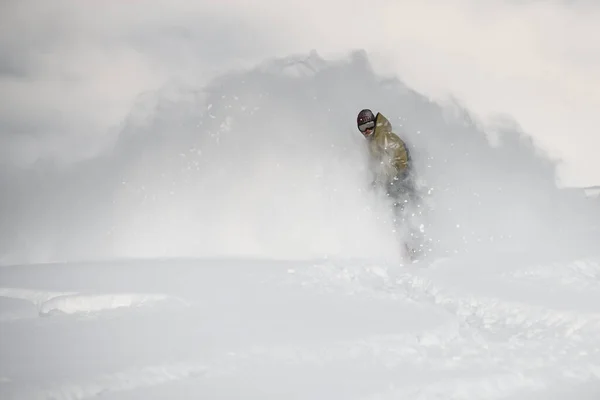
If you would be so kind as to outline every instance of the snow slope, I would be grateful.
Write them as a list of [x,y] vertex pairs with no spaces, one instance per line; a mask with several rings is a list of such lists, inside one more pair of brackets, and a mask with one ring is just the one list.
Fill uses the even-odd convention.
[[[391,265],[321,262],[233,261],[154,261],[77,265],[77,272],[63,264],[1,269],[1,282],[12,287],[36,287],[37,293],[3,289],[0,369],[2,398],[28,399],[123,398],[312,398],[520,398],[596,398],[600,393],[600,294],[598,290],[599,260],[585,260],[572,264],[546,265],[543,269],[528,263],[498,263],[494,274],[463,261],[441,261],[426,268]],[[66,296],[57,290],[79,287],[78,302],[55,301]],[[141,284],[139,277],[149,274],[155,281]],[[107,305],[106,298],[131,299]],[[41,297],[49,298],[44,303],[35,303]]]
[[[397,80],[376,76],[362,52],[331,62],[314,54],[267,61],[252,70],[229,72],[202,89],[172,83],[157,93],[143,94],[122,126],[110,154],[68,168],[45,165],[26,171],[4,169],[0,176],[3,191],[0,257],[0,399],[274,398],[421,399],[594,399],[600,397],[600,259],[597,203],[556,188],[553,165],[512,122],[505,121],[486,131],[456,104],[440,105],[427,100]],[[430,208],[422,220],[432,244],[430,257],[416,264],[405,263],[390,224],[387,202],[368,190],[363,142],[354,125],[355,112],[366,106],[383,112],[409,141]]]

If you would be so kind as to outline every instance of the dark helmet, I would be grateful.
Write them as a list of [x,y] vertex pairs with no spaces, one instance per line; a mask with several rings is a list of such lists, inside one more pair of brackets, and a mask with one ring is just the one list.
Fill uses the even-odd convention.
[[375,126],[375,122],[376,118],[372,111],[368,109],[364,109],[359,112],[357,119],[357,126],[359,130],[363,133],[368,129],[373,129]]

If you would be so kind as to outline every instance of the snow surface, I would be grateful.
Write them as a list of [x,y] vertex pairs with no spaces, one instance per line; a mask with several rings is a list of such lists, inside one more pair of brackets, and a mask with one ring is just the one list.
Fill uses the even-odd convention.
[[[493,132],[484,132],[459,105],[436,105],[396,80],[375,76],[362,52],[331,62],[313,54],[263,62],[256,69],[225,74],[202,89],[172,83],[159,92],[143,94],[122,126],[113,150],[97,159],[64,169],[43,164],[32,170],[4,169],[0,175],[4,195],[0,200],[0,399],[171,399],[175,398],[438,399],[600,399],[600,209],[596,202],[555,186],[554,166],[512,122],[504,122]],[[426,210],[421,221],[432,244],[428,257],[414,264],[406,261],[389,222],[388,202],[369,190],[363,142],[354,125],[355,112],[366,106],[383,112],[411,144],[421,184],[428,192]]]

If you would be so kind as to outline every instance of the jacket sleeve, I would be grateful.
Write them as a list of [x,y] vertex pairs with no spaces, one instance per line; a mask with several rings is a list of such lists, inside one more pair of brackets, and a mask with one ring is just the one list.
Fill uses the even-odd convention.
[[392,164],[398,172],[403,172],[407,170],[409,166],[409,156],[407,148],[405,143],[399,137],[394,134],[390,134],[391,137],[386,146],[389,152],[391,158]]

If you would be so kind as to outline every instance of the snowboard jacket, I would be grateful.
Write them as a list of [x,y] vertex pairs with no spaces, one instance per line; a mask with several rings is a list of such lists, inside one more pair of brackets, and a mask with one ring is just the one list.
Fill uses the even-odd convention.
[[392,126],[388,119],[380,113],[377,113],[374,133],[368,139],[368,149],[370,154],[373,170],[375,177],[374,181],[385,184],[389,184],[395,179],[405,179],[408,175],[410,168],[410,153],[404,141],[392,131]]

